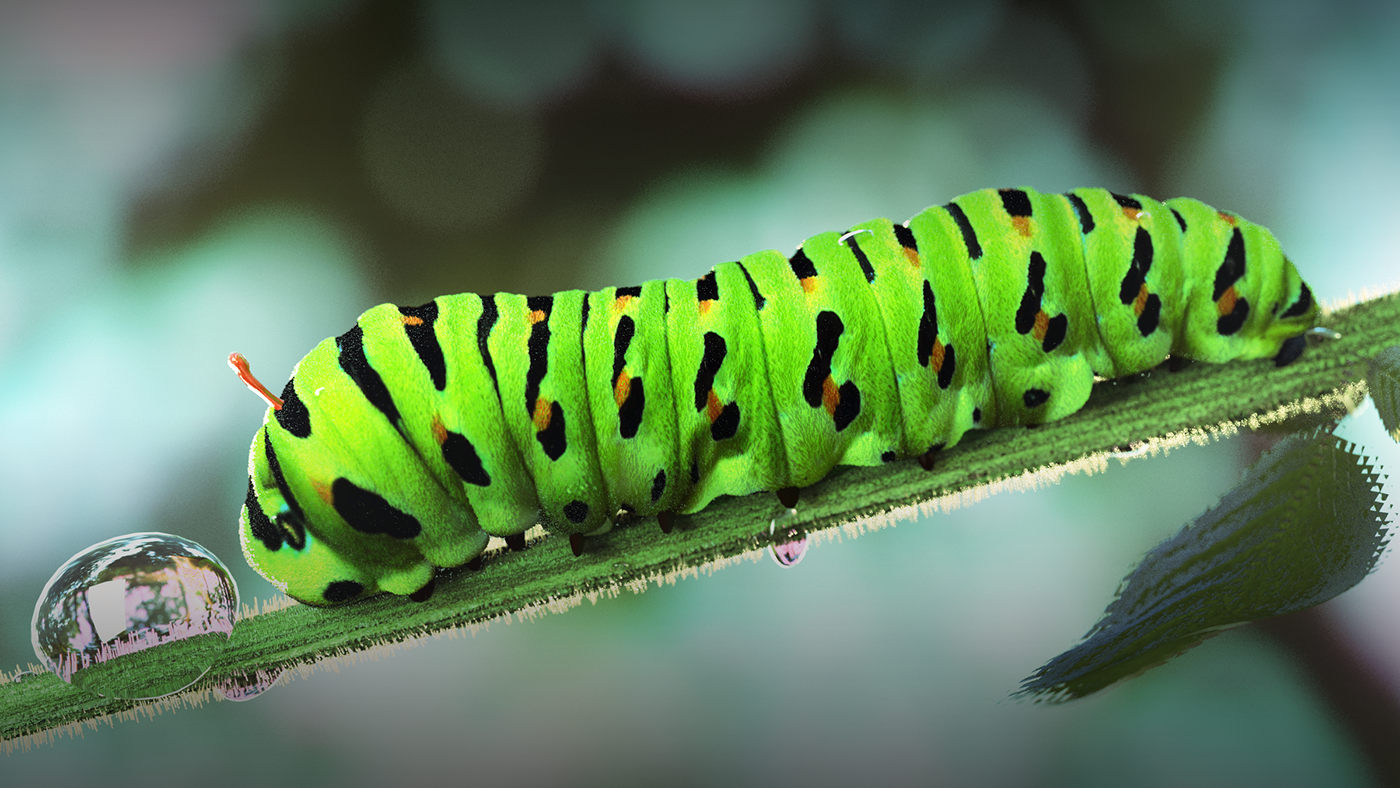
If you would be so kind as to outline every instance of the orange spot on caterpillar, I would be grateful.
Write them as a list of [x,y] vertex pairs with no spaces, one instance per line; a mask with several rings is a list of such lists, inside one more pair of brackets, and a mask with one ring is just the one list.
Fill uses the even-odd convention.
[[719,418],[723,410],[723,406],[718,396],[712,388],[708,395],[706,414],[709,422],[712,424]]
[[1218,211],[1218,216],[1224,221],[1232,226],[1236,226],[1238,221],[1237,217],[1229,213],[1222,211]]
[[834,417],[835,412],[840,400],[840,396],[839,389],[832,377],[829,375],[823,380],[822,387],[822,400],[823,406],[829,416]]
[[1139,292],[1134,302],[1134,309],[1135,315],[1140,317],[1143,313],[1148,299],[1149,293],[1148,286],[1144,282],[1140,287]]
[[1221,316],[1232,314],[1239,296],[1233,284],[1216,302],[1218,315]]
[[1122,210],[1125,217],[1130,221],[1135,223],[1139,222],[1144,212],[1140,208],[1127,207],[1123,207]]
[[447,435],[447,431],[439,415],[434,413],[431,424],[431,432],[436,443],[440,446],[445,442]]
[[280,410],[283,406],[283,400],[270,392],[251,372],[247,359],[241,354],[235,352],[230,354],[228,358],[228,364],[243,383],[275,410]]
[[936,336],[931,354],[931,365],[932,369],[935,373],[940,372],[943,364],[945,353],[945,345]]
[[817,287],[816,277],[807,277],[800,280],[800,283],[804,291],[809,294],[814,293]]
[[699,301],[698,304],[699,314],[702,316],[707,316],[711,310],[715,302],[707,299]]
[[615,297],[613,306],[614,312],[619,313],[626,311],[634,297],[631,295],[621,295]]
[[631,375],[624,369],[619,375],[614,390],[614,394],[616,405],[620,408],[626,400],[630,392]]
[[922,264],[919,254],[916,250],[906,247],[901,247],[903,251],[906,260],[913,268],[921,268]]
[[319,497],[329,506],[333,506],[333,494],[330,486],[323,481],[318,479],[313,479],[311,482],[314,490]]
[[537,431],[542,432],[548,429],[551,420],[553,403],[545,398],[540,397],[536,399],[532,415],[532,421]]
[[405,326],[415,326],[422,325],[424,321],[420,317],[409,315],[401,315],[400,318],[402,322]]
[[1013,226],[1021,236],[1028,238],[1033,234],[1034,229],[1031,217],[1025,216],[1014,216],[1010,218]]
[[1037,312],[1032,332],[1035,339],[1039,342],[1043,342],[1048,329],[1048,325],[1049,317],[1043,309]]
[[533,325],[545,320],[547,316],[543,310],[534,310],[529,313],[528,319],[530,324]]

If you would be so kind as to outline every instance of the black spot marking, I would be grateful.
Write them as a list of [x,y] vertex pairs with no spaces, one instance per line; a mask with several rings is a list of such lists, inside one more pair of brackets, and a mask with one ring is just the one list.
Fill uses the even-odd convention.
[[844,324],[835,312],[824,310],[818,314],[816,322],[817,334],[816,345],[804,379],[803,390],[804,398],[811,407],[821,407],[823,403],[823,384],[831,374],[832,356],[839,345],[839,338],[844,331]]
[[[839,338],[844,332],[844,324],[834,311],[824,310],[818,314],[816,321],[817,339],[812,358],[805,375],[803,387],[804,397],[811,407],[824,407],[824,388],[832,373],[832,358],[839,344]],[[860,412],[860,391],[853,381],[847,381],[837,388],[837,401],[831,414],[837,431],[842,431],[856,419]]]
[[1080,224],[1082,235],[1087,235],[1095,229],[1095,223],[1090,211],[1085,203],[1079,196],[1072,193],[1065,193],[1065,197],[1069,200],[1072,205]]
[[1023,399],[1025,406],[1029,409],[1033,409],[1045,403],[1050,398],[1050,393],[1044,390],[1036,388],[1030,388],[1025,391],[1023,395]]
[[1183,234],[1187,231],[1187,223],[1183,216],[1174,208],[1169,209],[1175,218]]
[[631,297],[640,298],[642,293],[642,286],[630,286],[628,287],[617,287],[615,293],[615,298]]
[[789,259],[789,264],[796,278],[800,280],[817,276],[817,271],[814,265],[807,256],[803,249],[798,249]]
[[625,356],[631,341],[635,335],[635,321],[629,316],[623,315],[619,321],[614,336],[614,353],[612,377],[612,385],[616,387],[618,380],[626,365]]
[[715,271],[711,271],[696,281],[697,289],[697,297],[698,301],[719,300],[719,294]]
[[1045,287],[1044,280],[1047,265],[1042,255],[1037,251],[1032,251],[1028,267],[1028,283],[1015,317],[1015,328],[1019,334],[1028,334],[1034,327],[1037,316],[1041,309]]
[[645,402],[644,386],[642,378],[632,378],[630,382],[626,398],[619,408],[619,433],[621,438],[626,439],[634,438],[638,432],[644,414]]
[[1004,209],[1010,217],[1032,217],[1032,206],[1026,191],[1015,189],[998,189]]
[[491,480],[473,444],[464,435],[448,430],[441,450],[445,460],[464,482],[480,486],[488,486]]
[[[527,308],[531,313],[542,312],[544,317],[533,324],[527,343],[529,362],[526,376],[525,407],[533,422],[538,404],[541,384],[548,371],[548,347],[551,334],[549,323],[553,300],[552,296],[538,296],[527,298]],[[564,414],[562,406],[558,401],[549,403],[550,417],[545,428],[537,431],[536,438],[550,460],[558,460],[567,449]]]
[[654,478],[651,490],[651,503],[657,503],[662,497],[666,487],[666,474],[664,469],[661,469]]
[[418,322],[408,321],[404,323],[405,332],[417,356],[428,372],[436,390],[441,391],[445,390],[447,369],[442,348],[436,336],[434,324],[439,312],[436,300],[417,307],[398,307],[400,314],[407,318],[416,318]]
[[[1152,265],[1154,258],[1154,247],[1150,234],[1139,226],[1135,235],[1133,256],[1128,269],[1120,285],[1120,302],[1125,305],[1131,305],[1138,299],[1146,283],[1146,276]],[[1156,293],[1149,293],[1143,303],[1142,311],[1138,316],[1137,325],[1142,336],[1147,336],[1157,329],[1160,321],[1161,299]]]
[[[619,406],[620,434],[623,439],[634,438],[638,431],[644,411],[645,399],[643,382],[641,377],[629,377],[625,399]],[[635,334],[635,323],[630,316],[624,315],[619,321],[614,338],[614,355],[612,384],[615,392],[620,378],[626,367],[626,353]]]
[[1128,270],[1120,286],[1120,301],[1124,304],[1132,304],[1138,296],[1154,259],[1154,248],[1150,234],[1140,226],[1135,235],[1133,256]]
[[1313,301],[1310,289],[1306,283],[1301,283],[1301,289],[1299,297],[1280,317],[1285,319],[1302,316],[1308,313],[1312,306]]
[[975,422],[980,422],[982,418],[982,414],[980,408],[974,408],[972,416],[972,420]]
[[961,232],[964,244],[971,260],[978,260],[982,255],[982,249],[976,236],[975,231],[963,210],[954,202],[950,202],[943,207],[949,212]]
[[586,330],[588,322],[590,310],[590,299],[586,295],[581,304],[581,336],[583,330]]
[[337,477],[331,486],[332,504],[337,513],[355,530],[367,534],[383,534],[398,539],[413,539],[421,533],[421,525],[415,517],[391,505],[379,494],[361,487],[343,477]]
[[[1214,285],[1214,299],[1218,302],[1233,285],[1246,274],[1246,253],[1242,235],[1239,229],[1234,228],[1223,262],[1217,270]],[[1247,320],[1250,310],[1250,306],[1246,298],[1237,294],[1231,312],[1220,316],[1217,321],[1217,332],[1223,336],[1233,335],[1241,329]]]
[[904,247],[911,250],[918,251],[916,239],[911,229],[902,224],[894,224],[893,229],[897,241]]
[[1114,200],[1122,207],[1137,210],[1142,210],[1142,203],[1134,198],[1128,196],[1110,192]]
[[305,547],[305,516],[298,502],[288,486],[276,454],[266,431],[264,431],[264,445],[267,462],[279,492],[289,511],[275,515],[274,526],[282,532],[282,539],[295,549],[299,551]]
[[499,318],[498,309],[493,296],[481,298],[482,311],[477,324],[477,338],[479,351],[494,385],[498,387],[496,374],[488,343],[489,336]]
[[308,438],[311,433],[311,425],[309,419],[309,412],[304,403],[299,397],[294,387],[294,377],[287,382],[282,393],[283,407],[273,411],[274,416],[279,425],[289,433],[298,438]]
[[1302,335],[1291,337],[1283,342],[1278,353],[1274,358],[1276,366],[1280,367],[1285,366],[1291,363],[1301,356],[1305,349],[1306,345],[1306,340]]
[[876,273],[868,257],[859,246],[856,239],[860,233],[850,233],[845,236],[844,244],[851,250],[862,270],[868,283],[873,283],[876,276]]
[[955,350],[952,345],[945,345],[943,362],[938,371],[937,381],[940,389],[946,389],[950,386],[956,369]]
[[721,441],[733,437],[737,432],[740,421],[740,411],[737,402],[730,402],[722,407],[720,414],[711,424],[711,432],[713,441]]
[[339,366],[347,374],[360,390],[363,396],[377,409],[383,413],[391,425],[398,427],[400,415],[389,391],[377,371],[369,364],[363,348],[363,331],[357,323],[354,327],[336,339],[337,346],[339,350],[338,359]]
[[1045,336],[1042,342],[1044,352],[1049,353],[1062,344],[1067,334],[1067,316],[1062,313],[1049,319]]
[[[283,536],[283,531],[279,528],[268,518],[259,505],[253,480],[250,476],[247,494],[245,498],[245,505],[249,520],[251,534],[256,539],[270,552],[274,552],[280,549],[284,543],[291,543]],[[299,528],[296,532],[288,535],[294,537],[298,534],[305,534]],[[293,544],[294,549],[299,549]]]
[[322,592],[322,596],[325,601],[332,604],[339,604],[350,600],[360,595],[364,591],[364,587],[358,582],[347,580],[339,580],[328,584]]
[[712,390],[717,373],[722,364],[727,352],[725,340],[716,332],[707,332],[703,337],[704,351],[696,376],[694,386],[694,399],[697,412],[705,410],[708,405],[710,391]]
[[891,450],[881,454],[881,462],[888,463],[894,462],[899,458],[895,451]]
[[837,431],[842,431],[847,427],[859,416],[861,399],[860,392],[854,382],[848,381],[839,387],[839,400],[833,416],[834,424]]
[[1154,332],[1160,324],[1161,300],[1156,294],[1149,294],[1143,312],[1138,318],[1137,325],[1141,335],[1145,337]]
[[551,410],[549,422],[545,429],[537,432],[536,438],[549,459],[557,461],[564,454],[567,448],[567,443],[564,412],[561,404],[556,401],[551,403]]
[[929,366],[937,335],[937,319],[935,299],[930,284],[926,278],[923,285],[923,312],[920,319],[917,341],[917,357],[922,366]]
[[690,468],[690,478],[692,485],[698,484],[700,477],[700,473],[697,460],[693,459]]
[[1217,270],[1214,285],[1212,300],[1218,301],[1231,286],[1245,275],[1245,250],[1243,238],[1240,231],[1237,227],[1233,232],[1221,265]]
[[564,506],[563,509],[565,516],[571,523],[576,524],[582,523],[588,518],[589,508],[587,504],[579,500],[573,500]]
[[756,310],[762,310],[766,303],[766,299],[761,293],[750,273],[742,263],[736,263],[744,275],[748,283],[754,302]]

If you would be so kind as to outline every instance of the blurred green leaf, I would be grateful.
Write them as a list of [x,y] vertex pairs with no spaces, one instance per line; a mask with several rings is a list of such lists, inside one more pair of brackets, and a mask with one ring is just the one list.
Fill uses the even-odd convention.
[[1385,429],[1395,441],[1400,442],[1400,345],[1393,345],[1383,350],[1372,359],[1369,364],[1368,384],[1372,398]]
[[1331,599],[1360,582],[1374,568],[1387,543],[1387,517],[1382,511],[1381,475],[1349,443],[1324,429],[1287,437],[1251,467],[1240,484],[1178,534],[1155,547],[1125,579],[1116,598],[1080,644],[1049,661],[1024,682],[1016,695],[1053,703],[1084,696],[1160,664],[1226,628],[1307,608]]

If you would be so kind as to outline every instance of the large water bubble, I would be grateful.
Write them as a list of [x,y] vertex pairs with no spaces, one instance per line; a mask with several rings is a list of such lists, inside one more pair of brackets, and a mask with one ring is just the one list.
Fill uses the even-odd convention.
[[178,536],[149,532],[126,535],[101,542],[72,557],[56,571],[40,595],[32,620],[32,641],[37,657],[59,677],[79,687],[104,696],[139,699],[159,697],[180,691],[200,679],[227,644],[238,612],[238,591],[225,565],[201,545]]

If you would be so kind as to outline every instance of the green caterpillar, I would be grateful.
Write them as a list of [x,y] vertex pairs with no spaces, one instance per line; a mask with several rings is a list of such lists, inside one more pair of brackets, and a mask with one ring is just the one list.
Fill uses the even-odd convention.
[[790,257],[770,250],[717,266],[702,278],[530,297],[511,294],[442,296],[420,307],[377,306],[340,337],[325,340],[303,358],[252,443],[240,538],[249,563],[296,600],[332,605],[381,591],[420,597],[429,592],[436,568],[463,565],[482,553],[490,534],[515,541],[536,522],[574,539],[606,531],[619,511],[662,520],[701,509],[718,496],[800,488],[822,479],[836,464],[877,465],[955,445],[968,429],[1046,422],[1072,414],[1086,403],[1096,376],[1112,378],[1151,369],[1171,354],[1212,362],[1273,357],[1281,366],[1298,357],[1320,310],[1269,230],[1191,199],[1156,200],[1089,188],[1058,195],[1008,188],[975,192],[918,214],[901,226],[882,219],[810,238]]

